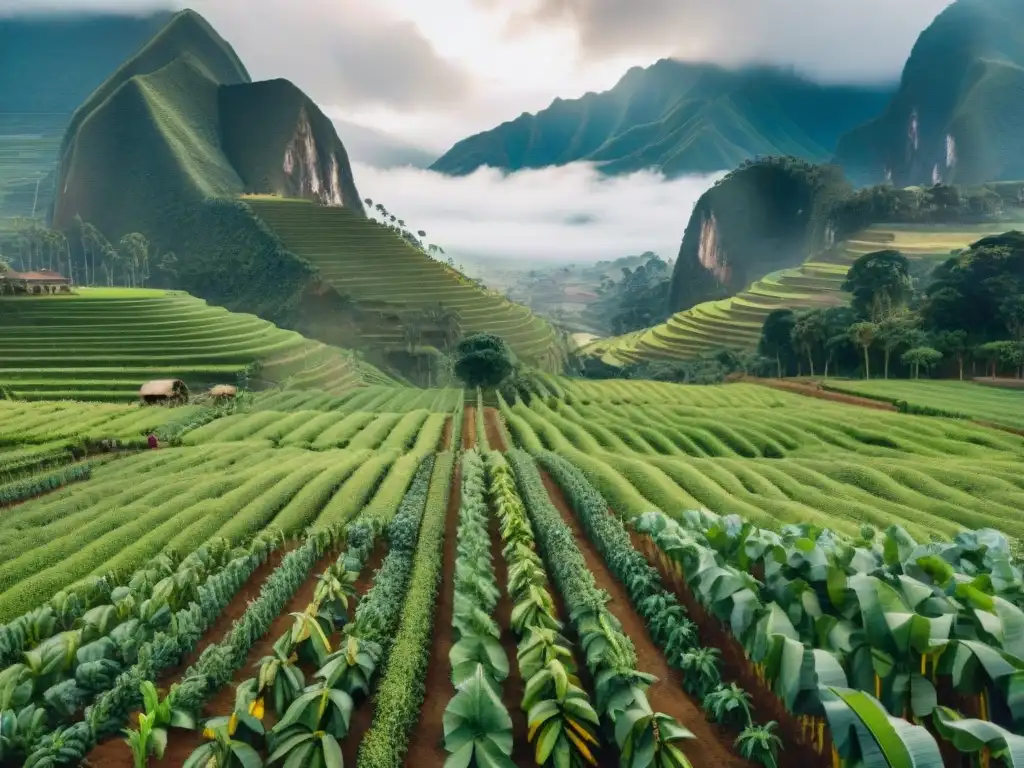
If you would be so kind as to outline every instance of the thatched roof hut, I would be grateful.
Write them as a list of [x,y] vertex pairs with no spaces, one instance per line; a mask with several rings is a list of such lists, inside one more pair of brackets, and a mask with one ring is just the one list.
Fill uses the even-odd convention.
[[207,393],[209,397],[216,398],[232,399],[236,397],[238,389],[236,386],[224,384],[213,386]]
[[184,382],[179,379],[165,379],[163,380],[154,380],[146,383],[140,389],[139,395],[142,401],[147,404],[180,404],[186,402],[189,396],[189,391]]

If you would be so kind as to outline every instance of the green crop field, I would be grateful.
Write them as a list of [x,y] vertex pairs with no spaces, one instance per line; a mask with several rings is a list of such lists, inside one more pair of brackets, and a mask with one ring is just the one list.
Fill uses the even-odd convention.
[[[279,388],[227,403],[172,408],[98,403],[0,400],[0,723],[34,722],[2,746],[11,764],[118,764],[148,746],[120,738],[139,710],[164,719],[146,685],[153,684],[186,727],[167,729],[165,761],[205,760],[229,742],[254,766],[284,754],[294,761],[339,758],[357,766],[439,765],[471,750],[490,749],[493,765],[554,765],[556,758],[536,760],[540,748],[568,765],[627,763],[642,768],[667,764],[628,760],[633,743],[654,742],[680,766],[792,760],[851,766],[879,740],[913,755],[914,765],[942,766],[944,754],[973,755],[1024,727],[1014,682],[1023,670],[1024,581],[1014,548],[1024,536],[1024,437],[963,420],[857,408],[745,384],[700,387],[630,380],[585,381],[538,373],[533,398],[488,408],[461,390],[370,385],[337,393]],[[915,398],[934,405],[971,399],[959,386]],[[977,388],[994,409],[1019,393]],[[908,763],[879,757],[879,768],[901,768]],[[772,728],[780,728],[783,752],[772,746]],[[986,739],[955,737],[959,727]]]
[[1024,390],[1006,389],[969,382],[942,380],[830,380],[828,384],[829,388],[858,395],[885,400],[891,402],[904,401],[913,407],[934,409],[950,414],[1024,430]]
[[41,219],[53,200],[54,178],[61,138],[70,116],[66,114],[24,114],[0,112],[0,232],[12,226],[14,217],[34,217]]
[[[316,206],[306,201],[250,197],[245,201],[278,235],[288,249],[312,262],[339,291],[361,302],[381,302],[399,308],[444,308],[458,311],[464,334],[490,332],[502,336],[523,360],[555,370],[559,369],[561,357],[554,328],[525,307],[513,304],[502,297],[485,291],[444,265],[433,260],[403,241],[381,225],[357,215],[345,208]],[[379,345],[403,345],[403,337],[396,335],[367,340]]]
[[797,268],[781,270],[766,275],[735,296],[722,300],[703,303],[674,315],[665,322],[643,331],[593,342],[585,347],[585,352],[615,366],[647,360],[685,360],[720,347],[751,349],[756,347],[764,320],[771,311],[781,308],[802,309],[826,308],[846,304],[849,297],[840,290],[850,264],[860,256],[874,251],[891,248],[899,250],[910,259],[938,263],[949,257],[951,250],[964,248],[984,236],[1018,228],[1020,224],[1006,223],[979,225],[874,225],[825,253],[816,255]]
[[197,391],[215,383],[233,383],[238,373],[258,366],[253,378],[303,389],[322,389],[336,394],[365,383],[386,382],[389,378],[345,351],[310,340],[250,315],[229,312],[182,293],[142,289],[94,289],[79,289],[72,295],[17,297],[0,297],[0,384],[20,398],[53,400],[65,398],[119,401],[136,399],[140,385],[151,379],[180,378]]

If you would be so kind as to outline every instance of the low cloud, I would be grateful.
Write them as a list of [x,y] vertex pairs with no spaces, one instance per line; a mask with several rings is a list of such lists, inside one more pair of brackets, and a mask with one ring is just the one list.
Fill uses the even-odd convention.
[[406,221],[409,228],[427,230],[427,241],[440,245],[449,256],[471,260],[500,259],[589,262],[652,251],[667,259],[676,257],[686,224],[697,199],[721,175],[684,177],[670,180],[655,172],[639,172],[627,176],[603,177],[590,164],[576,163],[565,166],[505,174],[492,168],[482,168],[467,177],[451,177],[424,170],[406,168],[386,170],[355,164],[355,181],[363,197],[369,197]]

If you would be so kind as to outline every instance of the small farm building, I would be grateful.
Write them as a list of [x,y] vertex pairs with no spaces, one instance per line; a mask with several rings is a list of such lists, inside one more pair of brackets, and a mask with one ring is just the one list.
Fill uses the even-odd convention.
[[189,390],[183,381],[176,379],[167,379],[163,380],[155,380],[148,382],[141,387],[139,394],[142,401],[148,405],[161,404],[175,405],[187,402],[189,395]]
[[49,270],[26,272],[6,272],[0,273],[0,293],[29,294],[60,293],[69,293],[71,288],[71,280],[57,272]]

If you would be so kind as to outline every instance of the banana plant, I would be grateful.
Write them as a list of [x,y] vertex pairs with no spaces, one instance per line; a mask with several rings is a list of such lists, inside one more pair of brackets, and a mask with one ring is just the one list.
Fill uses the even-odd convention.
[[299,657],[317,665],[322,666],[331,652],[330,642],[327,634],[330,629],[323,617],[319,616],[318,608],[314,603],[310,603],[304,611],[290,613],[294,620],[288,636],[290,647],[295,649]]
[[684,741],[696,738],[694,734],[669,715],[653,711],[645,695],[641,694],[633,702],[631,706],[619,714],[615,721],[615,739],[620,751],[620,768],[694,768],[680,747]]
[[735,742],[736,748],[743,757],[766,768],[779,768],[778,755],[779,751],[783,749],[782,741],[774,732],[778,724],[774,720],[761,725],[749,725],[741,731]]
[[467,635],[458,640],[449,651],[449,660],[452,672],[452,684],[457,688],[461,683],[475,675],[477,668],[482,668],[489,679],[497,683],[504,681],[509,675],[509,662],[504,650],[498,640],[489,635]]
[[518,646],[517,653],[517,662],[522,678],[529,680],[552,661],[559,661],[570,675],[576,675],[576,669],[568,640],[561,635],[554,629],[543,627],[529,627]]
[[[256,695],[261,711],[265,704],[268,695],[275,712],[279,715],[283,713],[291,703],[302,691],[305,685],[304,673],[297,665],[298,658],[296,654],[285,655],[275,646],[273,654],[264,657],[260,660],[257,678],[257,688]],[[261,713],[257,718],[262,719]]]
[[346,571],[341,563],[335,563],[322,574],[318,578],[314,591],[313,602],[330,616],[333,628],[339,627],[347,618],[350,603],[357,594],[355,585],[359,575],[358,571]]
[[234,738],[239,721],[235,715],[227,717],[214,718],[206,722],[203,735],[208,740],[193,751],[183,764],[183,768],[262,768],[263,762],[259,754],[251,745]]
[[521,707],[527,712],[528,740],[535,746],[535,760],[538,765],[575,766],[584,764],[597,765],[595,751],[599,744],[597,733],[600,721],[577,677],[558,659],[553,659],[527,680]]
[[351,696],[342,690],[331,688],[320,682],[309,687],[291,704],[271,731],[272,741],[272,749],[276,750],[283,741],[287,731],[290,738],[296,730],[311,732],[324,731],[339,739],[344,738],[348,733],[351,715],[354,706]]
[[489,678],[481,665],[477,665],[474,672],[457,687],[457,692],[446,708],[443,716],[444,744],[449,756],[445,764],[449,768],[462,768],[473,765],[483,768],[514,768],[515,764],[510,757],[513,745],[511,717],[501,701],[494,684]]
[[364,698],[369,697],[373,677],[380,664],[383,653],[382,647],[377,643],[349,634],[338,649],[328,657],[324,665],[317,671],[316,676],[322,679],[328,687],[342,690],[355,699],[357,695]]
[[560,622],[555,618],[555,608],[553,599],[547,589],[542,585],[531,583],[516,597],[511,614],[510,623],[512,628],[517,634],[521,634],[529,627],[548,628],[557,630],[561,628]]
[[725,724],[738,729],[748,727],[752,722],[751,695],[733,683],[727,685],[719,684],[719,686],[704,697],[702,704],[704,710],[716,723]]
[[1008,768],[1024,768],[1024,736],[1013,733],[991,722],[978,719],[966,719],[953,710],[945,707],[937,707],[933,714],[933,722],[937,732],[946,740],[954,745],[961,753],[978,756],[978,763],[984,768],[988,768],[993,758],[1000,761]]

